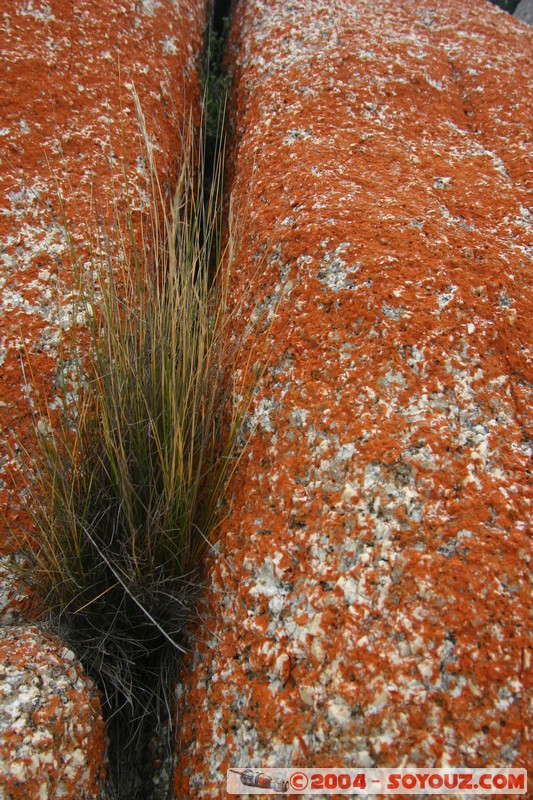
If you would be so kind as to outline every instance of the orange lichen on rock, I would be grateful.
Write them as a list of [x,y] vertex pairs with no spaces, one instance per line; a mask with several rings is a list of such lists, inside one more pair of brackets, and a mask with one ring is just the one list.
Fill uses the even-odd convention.
[[223,798],[228,766],[533,766],[529,739],[532,643],[530,626],[531,514],[531,215],[528,208],[531,161],[530,83],[533,69],[531,29],[481,0],[407,3],[394,0],[241,0],[235,8],[229,59],[233,73],[231,173],[233,206],[243,213],[233,292],[250,313],[273,315],[270,363],[258,386],[250,421],[255,430],[235,476],[231,510],[222,524],[206,597],[206,623],[181,694],[181,760],[176,771],[177,797]]
[[[75,282],[70,244],[74,249],[78,269],[94,270],[98,258],[113,254],[117,220],[128,212],[138,224],[151,203],[147,145],[155,156],[163,194],[171,195],[174,185],[182,138],[192,110],[198,111],[198,66],[205,20],[205,0],[145,0],[103,4],[92,0],[73,3],[62,0],[0,0],[0,27],[4,50],[0,84],[0,383],[0,420],[4,437],[15,427],[20,436],[33,425],[31,406],[38,396],[49,407],[60,404],[61,386],[77,390],[66,348],[74,326]],[[4,449],[0,454],[0,503],[11,510],[5,464],[10,458]],[[133,94],[138,96],[150,142],[142,142]],[[9,520],[16,525],[14,512]]]
[[26,628],[13,626],[0,629],[0,797],[12,800],[28,800],[60,797],[80,799],[100,798],[104,774],[105,736],[98,693],[77,662],[73,653],[57,639],[46,636],[34,626]]
[[[0,520],[8,520],[0,531],[0,554],[13,547],[8,530],[26,530],[28,522],[19,506],[21,482],[13,452],[31,437],[40,411],[61,407],[63,393],[78,390],[70,345],[79,346],[85,320],[76,314],[77,269],[90,278],[99,258],[116,255],[117,220],[130,213],[135,233],[145,230],[151,201],[148,157],[153,153],[162,195],[170,197],[174,187],[183,136],[192,113],[199,110],[198,70],[205,20],[206,0],[125,0],[121,3],[92,0],[0,0],[0,29],[3,47],[0,91]],[[60,798],[79,800],[99,797],[106,739],[96,690],[70,653],[32,629],[3,628],[0,635],[2,682],[0,689],[0,797],[29,800]],[[21,602],[13,603],[12,586],[0,571],[0,597],[4,624],[20,620]],[[135,92],[144,116],[146,136],[140,134]]]

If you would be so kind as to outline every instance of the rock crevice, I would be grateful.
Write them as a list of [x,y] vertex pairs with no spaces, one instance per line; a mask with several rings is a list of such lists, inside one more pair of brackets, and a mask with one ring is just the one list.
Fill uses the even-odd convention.
[[[532,766],[528,738],[532,643],[529,632],[531,401],[531,124],[532,30],[481,0],[407,3],[394,0],[241,0],[233,5],[227,64],[233,82],[229,104],[228,195],[239,221],[230,303],[242,310],[235,322],[236,339],[251,319],[267,318],[269,359],[250,410],[250,442],[237,469],[210,569],[199,638],[180,686],[175,797],[225,798],[225,770],[231,766]],[[61,337],[68,328],[73,287],[56,186],[67,187],[65,206],[82,259],[92,210],[111,221],[126,167],[137,220],[143,216],[145,173],[136,138],[131,86],[136,87],[161,163],[162,186],[173,187],[182,126],[198,103],[197,65],[202,44],[205,4],[200,0],[164,0],[98,5],[91,1],[0,2],[7,58],[1,122],[0,384],[19,437],[34,424],[28,400],[38,392],[53,406],[69,365],[61,361]],[[0,798],[99,798],[103,781],[105,735],[96,690],[61,643],[32,628],[9,626],[3,630],[4,678],[0,708]],[[0,499],[11,527],[27,525],[10,500],[18,488],[7,481],[9,451],[2,451]],[[227,15],[229,3],[214,3],[215,17]],[[253,365],[248,353],[242,353],[241,374]]]
[[[138,97],[163,196],[173,194],[184,131],[192,113],[199,113],[198,67],[201,54],[206,10],[205,0],[127,0],[123,3],[55,0],[0,0],[0,26],[3,47],[0,80],[0,482],[1,553],[5,559],[16,545],[12,535],[26,535],[30,524],[20,501],[25,487],[17,463],[20,447],[32,447],[32,431],[47,425],[47,419],[37,419],[38,409],[49,409],[52,416],[62,404],[65,392],[75,394],[80,386],[67,348],[83,348],[84,315],[76,316],[78,270],[91,272],[97,240],[108,256],[112,251],[117,219],[128,209],[137,236],[145,229],[150,207],[150,183],[135,104]],[[15,800],[95,799],[101,796],[106,764],[106,733],[102,719],[101,696],[67,648],[33,627],[21,628],[28,610],[25,598],[13,598],[13,586],[2,569],[2,663],[4,671],[0,703],[0,798]],[[107,250],[95,231],[106,233]]]

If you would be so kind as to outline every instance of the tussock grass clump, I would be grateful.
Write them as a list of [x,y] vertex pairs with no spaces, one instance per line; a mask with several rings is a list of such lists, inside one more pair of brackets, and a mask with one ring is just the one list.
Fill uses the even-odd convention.
[[120,719],[128,737],[143,739],[143,719],[159,720],[171,714],[171,694],[178,663],[177,654],[187,648],[187,632],[194,620],[204,558],[213,542],[227,485],[237,462],[241,428],[250,391],[234,385],[226,295],[232,259],[232,226],[221,249],[222,155],[216,160],[210,189],[206,197],[202,141],[191,124],[185,139],[177,189],[170,204],[164,197],[153,161],[151,144],[143,126],[145,158],[151,193],[151,213],[139,230],[129,215],[114,222],[114,247],[102,246],[110,234],[101,230],[93,242],[92,281],[81,277],[79,307],[88,323],[89,353],[75,358],[81,386],[73,405],[66,400],[58,419],[49,415],[47,425],[36,425],[38,445],[24,454],[32,529],[23,549],[28,566],[24,574],[47,611],[47,617],[66,639],[103,690],[109,717]]

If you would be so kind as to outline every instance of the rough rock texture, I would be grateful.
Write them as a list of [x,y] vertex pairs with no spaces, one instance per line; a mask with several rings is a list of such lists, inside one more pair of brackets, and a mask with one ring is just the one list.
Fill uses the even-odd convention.
[[[60,401],[60,382],[72,379],[71,365],[62,346],[68,340],[72,323],[74,283],[65,220],[81,265],[89,268],[89,231],[98,220],[112,240],[114,207],[131,209],[136,222],[148,204],[147,175],[132,94],[134,86],[142,107],[164,190],[173,186],[183,129],[198,98],[197,67],[205,18],[205,0],[124,0],[120,3],[91,0],[0,0],[0,33],[2,44],[0,85],[0,519],[0,554],[12,547],[6,530],[27,524],[17,506],[17,487],[7,480],[11,456],[5,442],[15,430],[22,441],[34,425],[30,404],[38,396],[52,408]],[[94,693],[70,658],[36,632],[4,629],[0,638],[1,652],[14,653],[6,668],[7,682],[0,696],[0,797],[34,799],[96,797],[103,755],[103,729]],[[20,608],[10,602],[11,585],[3,580],[0,590],[5,622],[13,622]]]
[[528,23],[528,24],[533,25],[533,0],[521,0],[516,9],[514,15],[516,18]]
[[26,628],[14,626],[0,629],[0,796],[4,800],[19,800],[70,797],[77,799],[99,797],[104,755],[104,733],[98,694],[77,663],[74,654],[55,639],[46,637],[36,627]]
[[[3,51],[0,81],[0,378],[3,427],[18,422],[31,424],[28,398],[41,390],[53,405],[59,379],[69,373],[69,364],[59,361],[60,340],[68,335],[72,305],[72,268],[66,240],[65,217],[81,265],[88,259],[88,233],[96,220],[110,226],[114,204],[139,212],[147,205],[146,172],[132,96],[133,86],[137,91],[165,186],[171,186],[179,152],[180,137],[193,100],[197,99],[196,67],[202,40],[205,0],[127,0],[122,3],[101,3],[96,0],[16,0],[0,0],[0,21]],[[0,503],[8,505],[7,490],[1,483]],[[125,190],[125,173],[130,183],[129,195]]]
[[181,762],[176,773],[177,797],[223,798],[227,766],[533,766],[531,738],[530,540],[531,369],[531,123],[532,35],[530,29],[488,3],[462,0],[408,2],[393,0],[240,0],[235,9],[232,39],[233,200],[243,216],[234,293],[259,312],[276,313],[271,335],[273,355],[258,391],[252,417],[257,429],[236,474],[231,513],[223,523],[206,599],[206,621],[182,694]]

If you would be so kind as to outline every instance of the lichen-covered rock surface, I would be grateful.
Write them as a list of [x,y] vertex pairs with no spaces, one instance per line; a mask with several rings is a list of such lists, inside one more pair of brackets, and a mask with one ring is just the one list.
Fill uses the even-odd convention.
[[[13,462],[13,446],[30,441],[37,409],[59,407],[63,390],[74,393],[78,387],[69,354],[75,323],[83,330],[83,319],[74,320],[76,283],[68,238],[74,249],[79,268],[88,275],[93,268],[90,245],[105,256],[114,253],[115,215],[130,212],[136,229],[150,204],[146,149],[142,145],[132,92],[137,92],[163,192],[173,189],[182,136],[192,107],[198,107],[198,63],[205,19],[205,0],[126,0],[118,3],[93,0],[0,0],[0,31],[2,46],[0,85],[0,553],[7,553],[13,545],[7,530],[23,530],[28,523],[18,506],[20,485]],[[3,628],[0,637],[2,688],[0,692],[0,798],[12,800],[75,800],[98,797],[104,754],[104,732],[95,689],[69,655],[34,630]],[[2,572],[0,590],[3,622],[20,620],[21,603],[13,602],[11,585]]]
[[242,0],[235,6],[229,59],[234,79],[231,103],[233,203],[242,216],[233,291],[243,304],[242,317],[275,314],[270,334],[270,362],[258,387],[251,415],[255,430],[235,477],[231,509],[220,530],[219,554],[212,560],[204,626],[181,696],[181,761],[176,772],[176,797],[225,798],[225,770],[230,766],[511,766],[532,768],[531,701],[531,414],[531,128],[532,30],[483,0],[400,2],[393,0]]
[[100,711],[100,699],[92,681],[85,676],[71,651],[56,639],[47,637],[36,628],[12,626],[0,629],[0,799],[7,800],[51,799],[62,797],[81,799],[99,797],[103,774],[105,736]]
[[[30,403],[40,393],[52,407],[60,402],[60,385],[70,378],[71,366],[64,352],[73,323],[73,279],[68,234],[81,267],[91,270],[89,242],[102,246],[102,233],[112,252],[115,215],[128,210],[136,223],[149,203],[149,177],[132,93],[137,92],[164,191],[173,190],[182,134],[192,106],[198,100],[197,69],[205,17],[205,0],[126,0],[122,3],[101,3],[96,0],[15,0],[0,0],[0,26],[3,50],[0,83],[0,403],[2,431],[32,425]],[[5,453],[0,454],[0,504],[12,508],[5,483]]]

